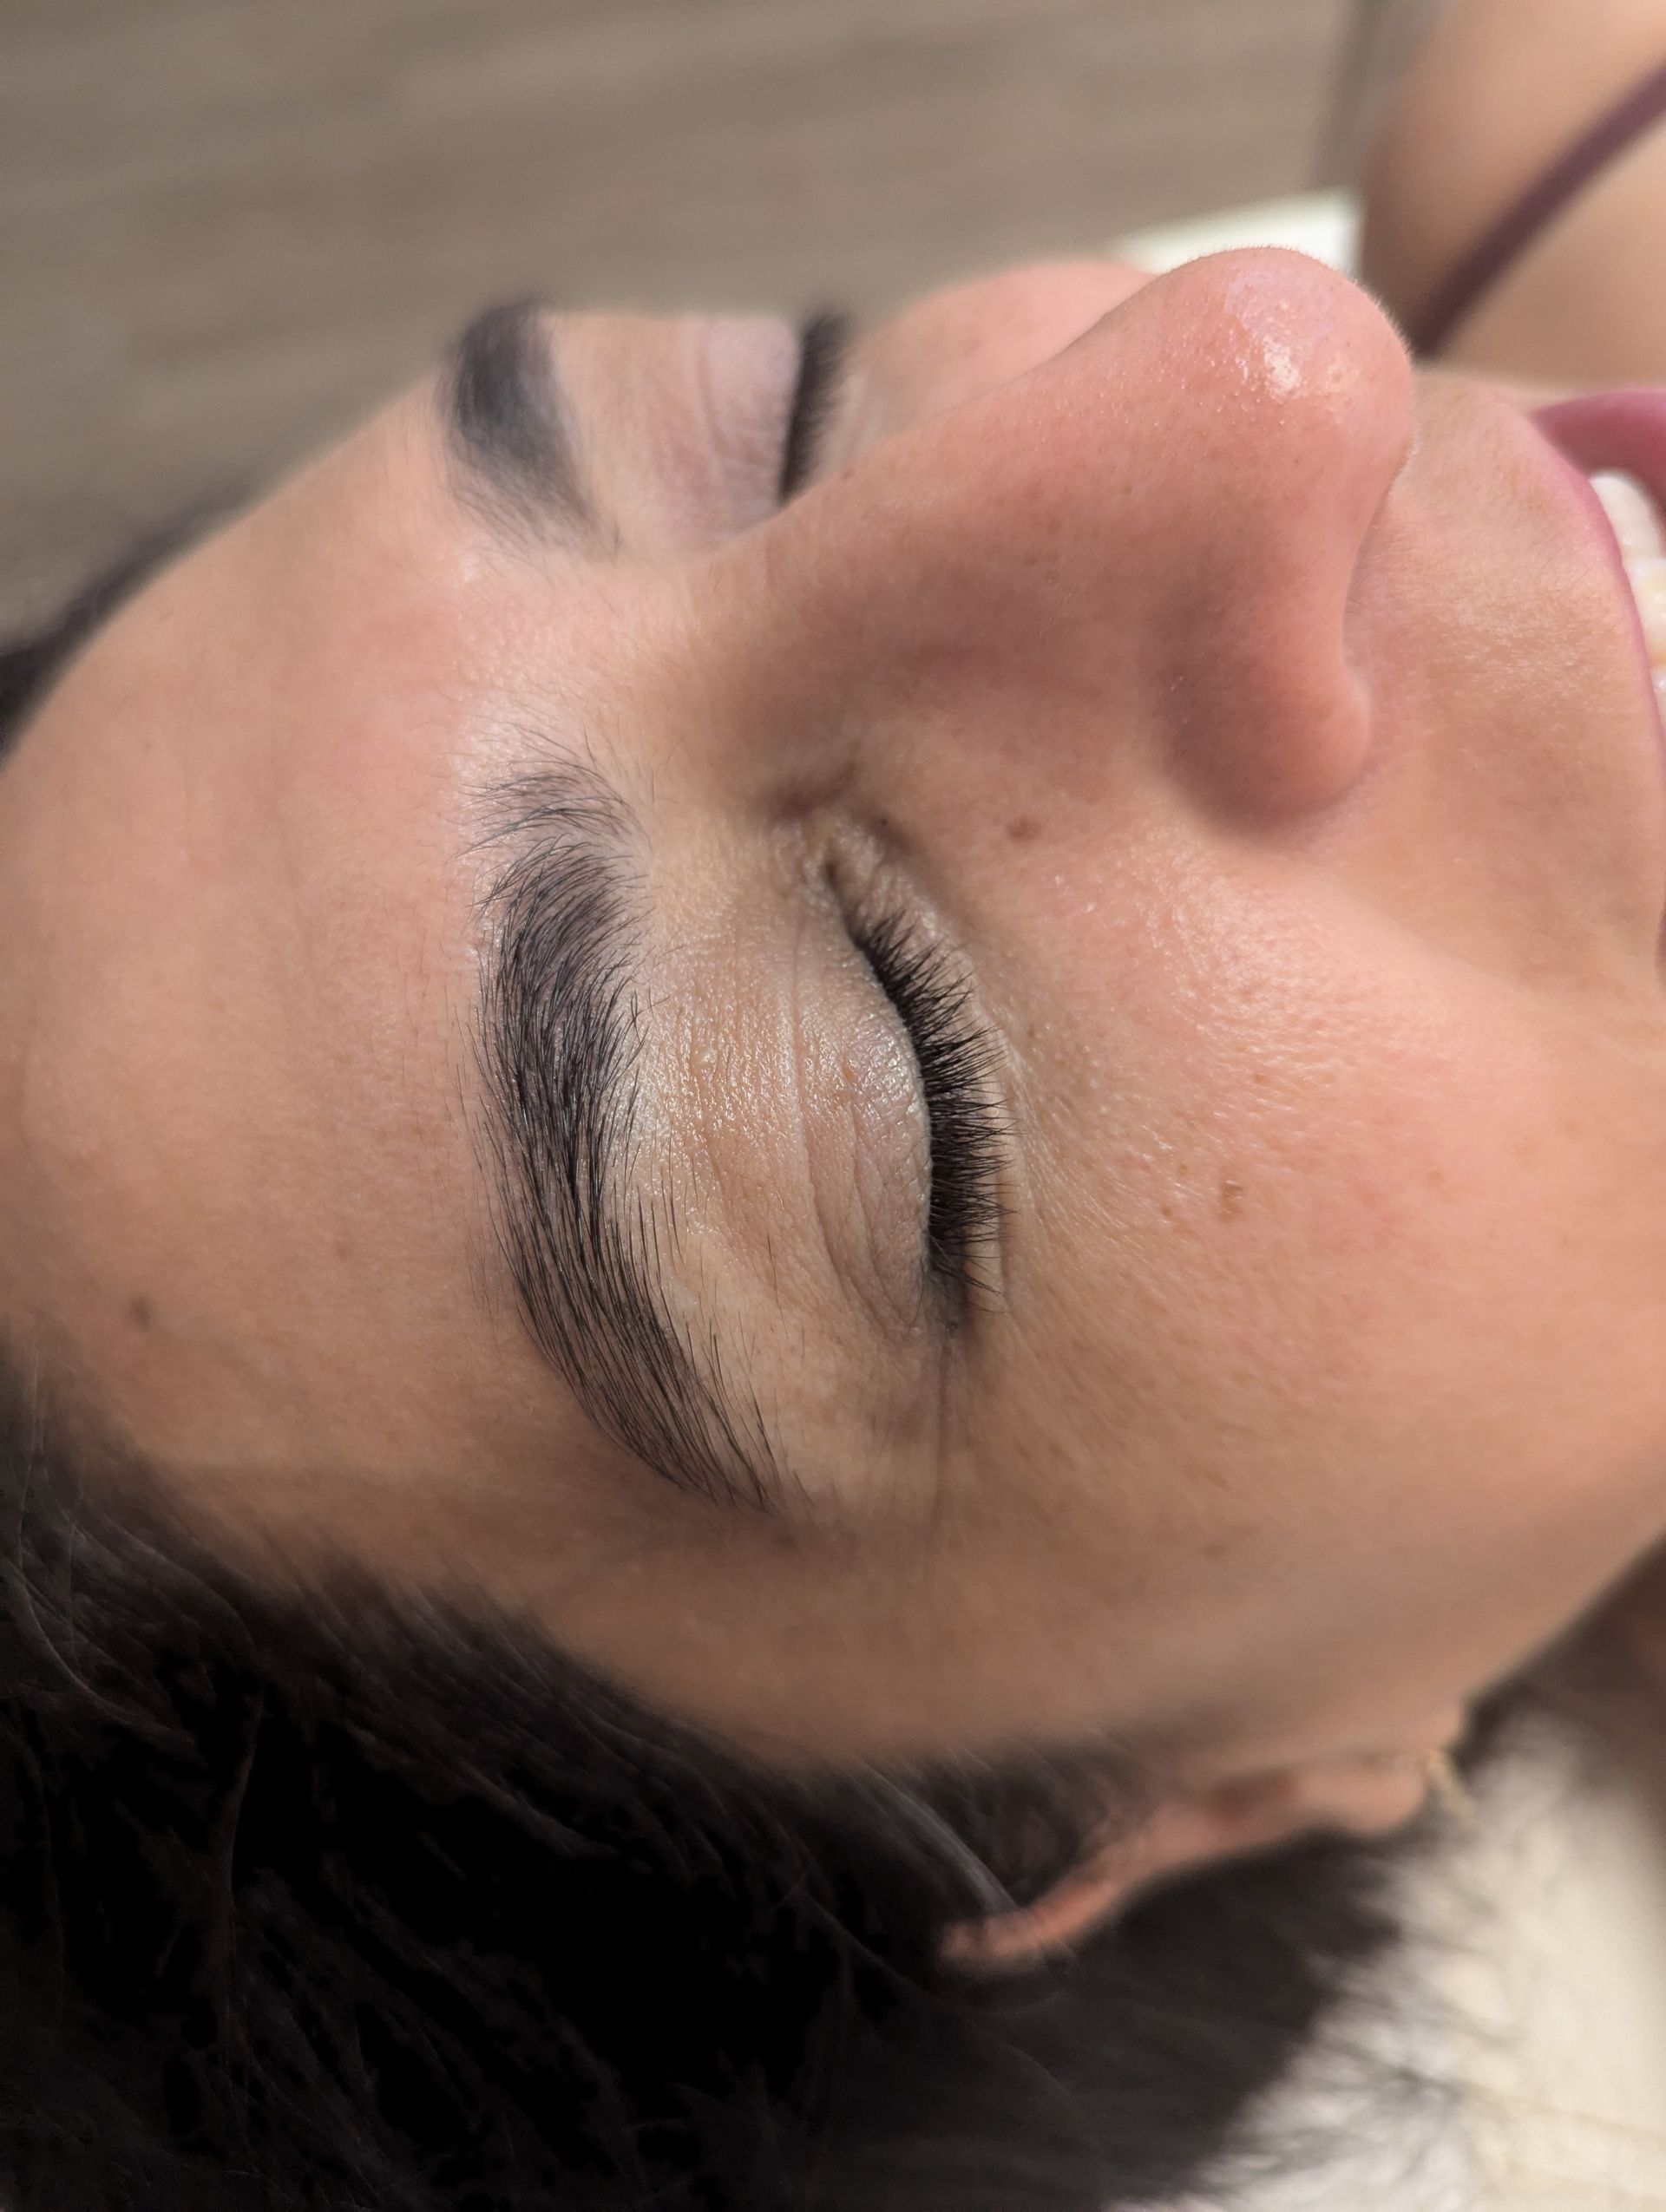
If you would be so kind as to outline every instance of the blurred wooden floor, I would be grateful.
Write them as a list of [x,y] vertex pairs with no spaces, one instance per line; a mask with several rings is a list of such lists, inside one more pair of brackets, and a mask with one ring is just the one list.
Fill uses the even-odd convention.
[[0,37],[0,633],[16,627],[126,540],[200,500],[251,483],[343,424],[416,368],[475,304],[532,289],[569,301],[798,304],[829,298],[869,311],[917,285],[1018,255],[1095,248],[1122,228],[1309,185],[1354,0],[3,0]]

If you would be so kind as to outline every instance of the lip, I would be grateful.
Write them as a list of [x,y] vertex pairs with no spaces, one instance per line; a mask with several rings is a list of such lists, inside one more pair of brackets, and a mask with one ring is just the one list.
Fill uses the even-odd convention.
[[1659,743],[1663,770],[1666,773],[1666,723],[1639,612],[1617,539],[1588,477],[1601,470],[1624,472],[1638,481],[1663,514],[1666,516],[1666,390],[1625,389],[1584,396],[1533,410],[1530,418],[1558,455],[1569,465],[1579,494],[1595,509],[1601,520],[1603,538],[1623,587]]
[[1628,389],[1581,396],[1534,410],[1532,419],[1559,451],[1586,475],[1603,469],[1619,470],[1636,476],[1657,504],[1666,510],[1666,389]]

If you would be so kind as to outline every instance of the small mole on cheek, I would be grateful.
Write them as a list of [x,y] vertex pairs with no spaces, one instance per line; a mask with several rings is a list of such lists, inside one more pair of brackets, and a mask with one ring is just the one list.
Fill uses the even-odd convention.
[[126,1309],[128,1320],[137,1331],[148,1332],[154,1325],[154,1310],[151,1300],[142,1294],[136,1294],[129,1299]]
[[1244,1201],[1244,1188],[1241,1182],[1230,1177],[1223,1176],[1219,1184],[1218,1209],[1222,1220],[1235,1219],[1242,1213]]
[[1007,825],[1006,835],[1010,841],[1019,845],[1034,841],[1039,834],[1040,825],[1033,817],[1021,815],[1015,818]]

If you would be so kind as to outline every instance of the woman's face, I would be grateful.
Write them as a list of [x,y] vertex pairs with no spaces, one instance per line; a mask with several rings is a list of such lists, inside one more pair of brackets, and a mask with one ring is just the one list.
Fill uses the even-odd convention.
[[1594,500],[1520,407],[1488,387],[1422,375],[1369,298],[1315,263],[1275,252],[1220,255],[1153,282],[1101,263],[1031,270],[941,294],[854,341],[787,503],[777,502],[799,350],[774,322],[494,315],[452,365],[147,587],[62,683],[0,778],[0,1309],[10,1338],[121,1429],[213,1527],[284,1561],[345,1549],[399,1580],[485,1588],[642,1693],[785,1757],[928,1757],[1109,1735],[1181,1746],[1201,1773],[1410,1741],[1567,1621],[1666,1526],[1666,762],[1633,607]]

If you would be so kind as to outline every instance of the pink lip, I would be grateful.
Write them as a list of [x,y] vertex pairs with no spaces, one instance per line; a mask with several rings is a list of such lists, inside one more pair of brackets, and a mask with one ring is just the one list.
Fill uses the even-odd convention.
[[1662,513],[1666,515],[1666,390],[1629,389],[1592,394],[1534,410],[1531,419],[1554,449],[1571,465],[1582,496],[1597,508],[1603,522],[1603,533],[1625,590],[1625,602],[1634,626],[1642,671],[1660,738],[1663,762],[1666,766],[1666,723],[1641,622],[1617,540],[1587,477],[1604,469],[1626,473],[1639,481]]
[[1532,419],[1559,451],[1587,474],[1604,469],[1623,471],[1638,478],[1658,505],[1666,510],[1666,389],[1634,389],[1601,392],[1559,402],[1535,410]]

